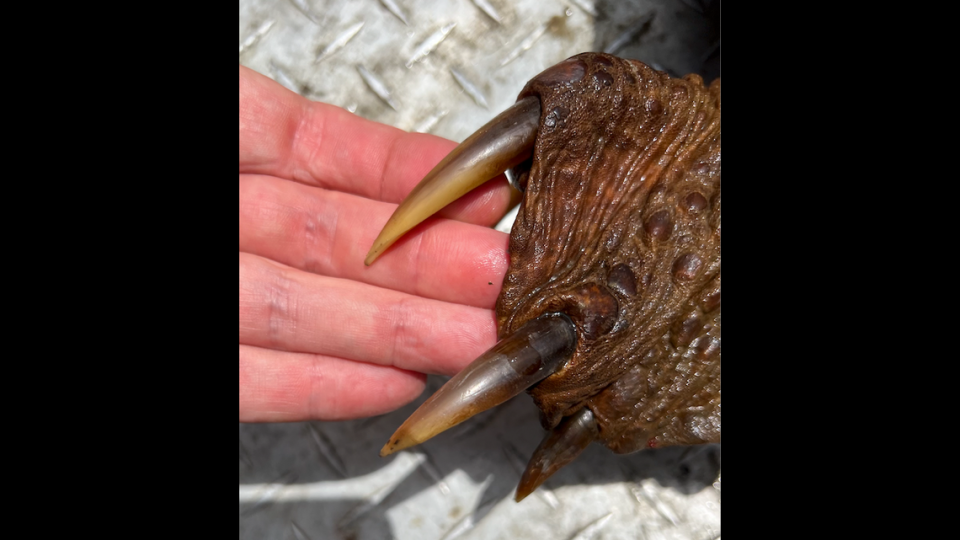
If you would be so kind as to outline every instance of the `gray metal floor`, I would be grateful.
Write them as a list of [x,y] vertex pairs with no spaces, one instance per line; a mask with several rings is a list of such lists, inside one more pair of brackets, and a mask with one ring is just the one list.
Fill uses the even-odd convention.
[[[377,451],[398,426],[443,381],[434,377],[421,400],[393,413],[365,420],[331,423],[239,425],[240,539],[531,539],[711,539],[720,537],[720,446],[666,449],[618,457],[596,444],[523,503],[513,503],[513,492],[523,467],[543,435],[532,401],[524,395],[412,450],[381,460]],[[719,30],[704,12],[705,0],[446,0],[241,0],[239,15],[240,63],[270,77],[309,98],[338,105],[365,117],[408,130],[425,131],[459,141],[509,105],[527,80],[547,67],[581,51],[602,50],[641,60],[675,74],[698,72],[710,77],[719,75]]]

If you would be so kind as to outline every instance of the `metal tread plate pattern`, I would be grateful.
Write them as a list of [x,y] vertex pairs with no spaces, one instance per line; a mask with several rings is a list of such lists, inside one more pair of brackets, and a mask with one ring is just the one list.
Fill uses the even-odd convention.
[[[513,492],[528,458],[543,436],[534,405],[525,394],[416,448],[382,460],[377,452],[393,431],[444,380],[434,376],[420,400],[388,415],[349,422],[239,425],[240,539],[454,539],[712,539],[720,537],[720,445],[674,448],[618,456],[595,444],[521,504],[513,503]],[[710,19],[711,10],[720,8],[709,0],[420,0],[240,0],[239,13],[240,62],[308,98],[337,105],[366,118],[413,131],[430,132],[459,142],[513,102],[524,83],[544,69],[579,52],[598,50],[638,59],[676,75],[698,72],[709,78],[719,74],[719,29]]]

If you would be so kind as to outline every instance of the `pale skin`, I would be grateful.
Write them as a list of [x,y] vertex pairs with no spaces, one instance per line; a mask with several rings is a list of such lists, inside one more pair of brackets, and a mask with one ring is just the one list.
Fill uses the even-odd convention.
[[331,105],[306,100],[254,71],[239,66],[239,409],[241,422],[353,419],[386,413],[414,400],[423,390],[427,374],[453,375],[497,341],[493,309],[507,265],[507,235],[490,229],[509,205],[509,190],[502,178],[485,184],[412,231],[367,268],[363,261],[375,237],[401,200],[456,144],[431,135],[413,134],[366,120]]

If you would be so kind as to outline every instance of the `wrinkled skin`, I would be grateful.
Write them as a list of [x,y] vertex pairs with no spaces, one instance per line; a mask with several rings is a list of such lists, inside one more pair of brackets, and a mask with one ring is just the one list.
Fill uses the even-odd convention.
[[529,168],[522,205],[510,236],[510,266],[496,307],[501,338],[545,312],[564,311],[579,329],[576,351],[566,366],[531,389],[546,429],[583,407],[589,407],[597,419],[601,442],[619,454],[659,446],[720,441],[720,164],[720,80],[705,89],[698,75],[675,80],[640,63],[598,54],[583,54],[553,67],[533,79],[519,95],[540,97],[541,122]]
[[496,307],[500,342],[449,381],[401,425],[381,451],[384,456],[420,443],[484,410],[495,407],[525,389],[532,394],[548,434],[531,458],[516,493],[519,501],[596,440],[619,454],[652,447],[720,442],[720,327],[721,239],[720,235],[721,89],[719,80],[705,88],[699,75],[675,79],[635,61],[592,52],[574,57],[539,74],[523,89],[516,104],[490,121],[439,163],[403,201],[370,249],[367,264],[423,219],[503,169],[512,167],[511,179],[525,193],[510,238],[510,263]]

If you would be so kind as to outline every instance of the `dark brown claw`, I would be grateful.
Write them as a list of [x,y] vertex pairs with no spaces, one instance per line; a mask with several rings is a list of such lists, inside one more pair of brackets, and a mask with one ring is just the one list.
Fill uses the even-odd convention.
[[587,446],[598,438],[598,426],[591,410],[585,407],[578,412],[565,418],[557,427],[550,431],[535,451],[521,479],[516,492],[516,501],[520,502],[560,469],[573,461],[585,450]]

